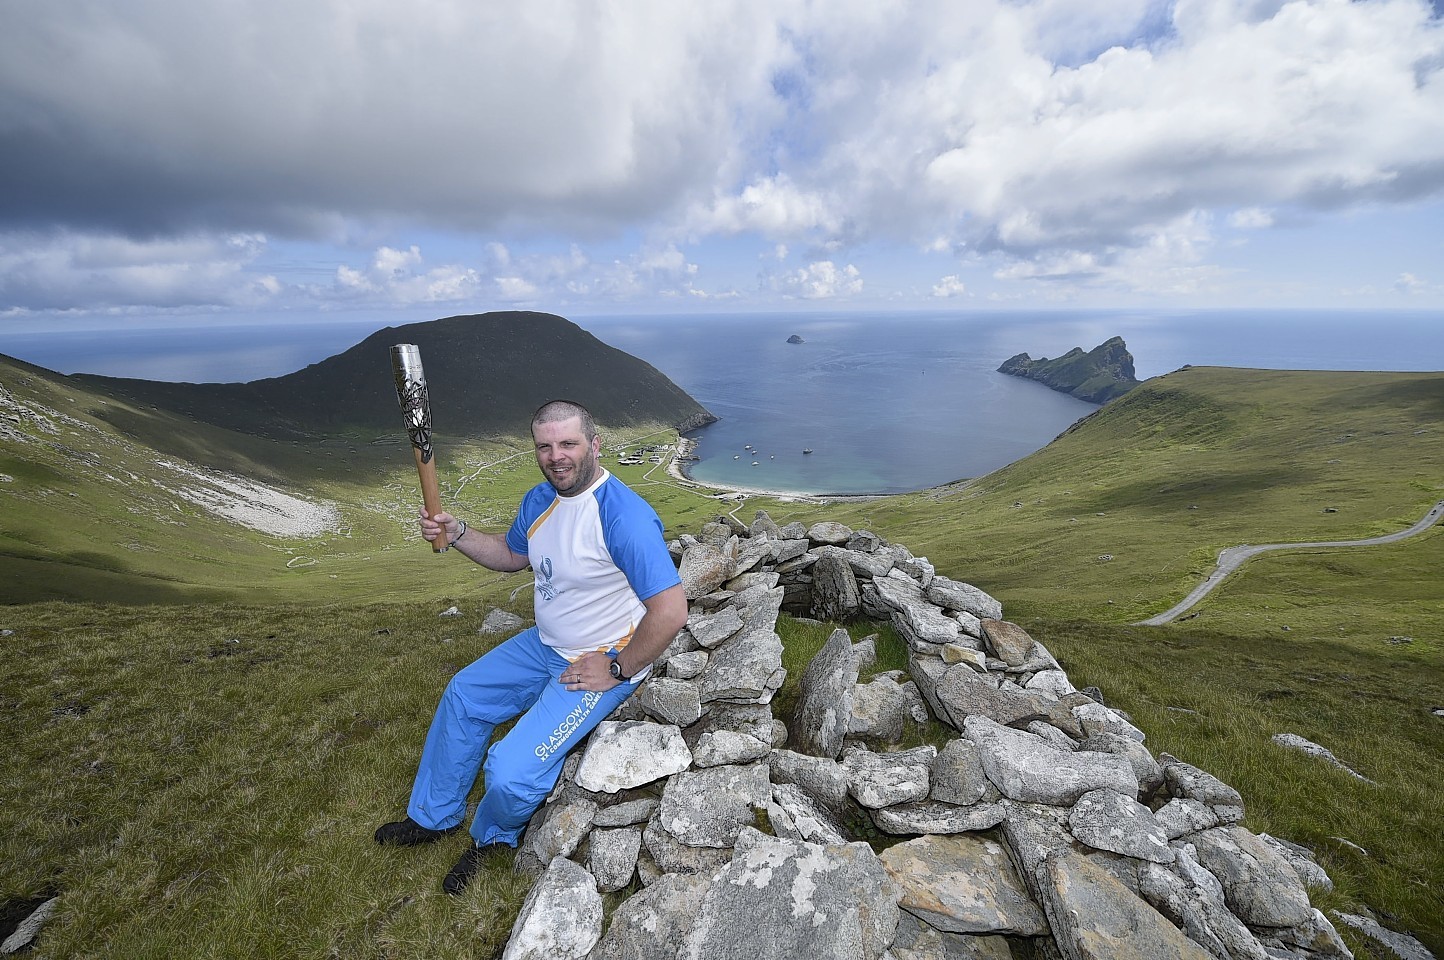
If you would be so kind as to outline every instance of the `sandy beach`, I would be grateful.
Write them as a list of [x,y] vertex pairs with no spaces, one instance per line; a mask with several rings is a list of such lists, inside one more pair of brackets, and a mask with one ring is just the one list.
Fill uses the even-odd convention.
[[687,471],[697,440],[681,437],[666,464],[666,473],[673,480],[681,484],[703,489],[717,491],[713,496],[720,500],[744,500],[753,496],[762,496],[786,502],[822,503],[874,499],[885,494],[833,494],[787,491],[745,486],[721,485],[695,479]]

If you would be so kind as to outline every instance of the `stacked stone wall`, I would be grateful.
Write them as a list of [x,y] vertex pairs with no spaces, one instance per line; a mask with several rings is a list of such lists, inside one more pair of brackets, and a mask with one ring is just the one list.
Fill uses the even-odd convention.
[[[749,528],[725,518],[671,544],[690,603],[690,620],[634,696],[567,761],[563,777],[528,829],[515,863],[539,878],[514,927],[505,956],[607,960],[748,957],[956,960],[960,958],[1064,958],[1068,960],[1338,958],[1352,956],[1304,885],[1328,886],[1328,876],[1301,849],[1246,830],[1239,792],[1201,769],[1150,748],[1130,717],[1074,687],[1053,656],[980,588],[939,575],[928,561],[873,534],[832,523],[777,525],[761,512]],[[855,643],[839,628],[804,670],[793,718],[774,717],[771,702],[786,678],[775,622],[780,611],[834,623],[864,617],[892,624],[908,646],[908,668],[859,679],[875,657],[872,638]],[[952,732],[941,747],[899,745],[909,731],[936,720]],[[601,895],[635,888],[603,929]]]

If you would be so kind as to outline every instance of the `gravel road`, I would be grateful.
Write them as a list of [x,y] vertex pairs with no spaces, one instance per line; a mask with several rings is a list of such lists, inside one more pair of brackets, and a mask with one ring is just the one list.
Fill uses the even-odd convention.
[[1201,600],[1246,560],[1263,552],[1276,550],[1366,546],[1390,543],[1420,534],[1434,525],[1444,513],[1444,501],[1440,501],[1417,523],[1406,530],[1382,536],[1358,540],[1235,546],[1220,551],[1217,568],[1207,580],[1194,590],[1178,604],[1163,613],[1139,622],[1135,625],[1159,626],[1173,621]]

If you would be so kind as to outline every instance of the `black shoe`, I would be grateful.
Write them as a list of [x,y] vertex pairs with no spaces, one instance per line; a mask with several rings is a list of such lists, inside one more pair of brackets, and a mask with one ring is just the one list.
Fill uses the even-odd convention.
[[439,830],[424,827],[409,817],[403,820],[384,824],[376,830],[374,837],[377,843],[409,847],[432,843],[459,829],[462,824]]
[[496,844],[480,847],[473,844],[452,867],[443,880],[442,887],[445,893],[454,896],[461,894],[480,871],[487,851],[493,848]]

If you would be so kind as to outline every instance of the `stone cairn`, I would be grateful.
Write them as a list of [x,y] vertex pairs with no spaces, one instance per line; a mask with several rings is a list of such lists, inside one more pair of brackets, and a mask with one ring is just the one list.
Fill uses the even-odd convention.
[[[979,589],[938,575],[926,560],[871,533],[832,523],[777,525],[762,511],[750,527],[725,517],[671,544],[690,604],[689,621],[635,695],[566,762],[560,783],[533,819],[517,853],[516,867],[538,877],[513,927],[504,958],[631,960],[757,958],[935,960],[1102,960],[1336,958],[1352,956],[1327,918],[1311,905],[1304,885],[1332,886],[1306,850],[1242,828],[1242,797],[1218,778],[1164,753],[1154,758],[1129,717],[1074,687],[1046,648],[1003,617],[1000,603]],[[804,671],[791,731],[769,706],[785,677],[775,620],[782,611],[832,623],[862,616],[891,623],[909,645],[909,668],[857,682],[874,655],[872,637],[857,643],[837,629]],[[932,718],[957,734],[942,746],[899,747],[906,730]],[[616,908],[604,934],[602,898],[640,879],[639,889]]]

